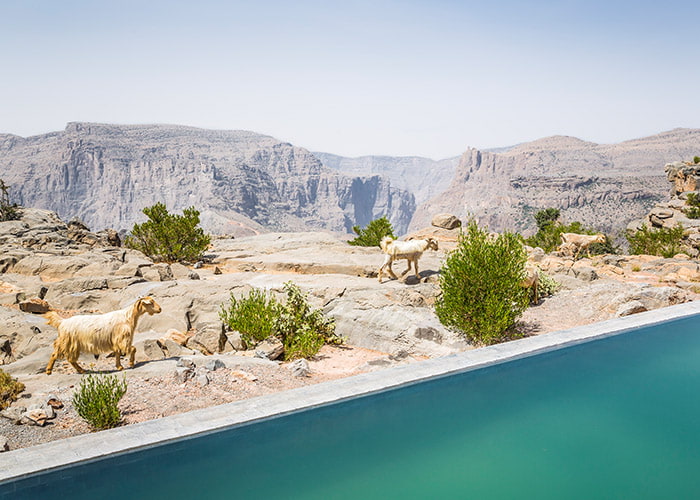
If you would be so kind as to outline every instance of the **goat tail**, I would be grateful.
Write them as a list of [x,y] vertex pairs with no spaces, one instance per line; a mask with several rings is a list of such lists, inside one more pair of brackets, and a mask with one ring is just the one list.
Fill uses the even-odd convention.
[[386,236],[381,239],[380,243],[380,247],[385,253],[389,244],[395,240],[390,236]]
[[50,311],[42,315],[47,320],[47,324],[56,328],[60,325],[63,320],[63,318],[58,314],[54,311]]

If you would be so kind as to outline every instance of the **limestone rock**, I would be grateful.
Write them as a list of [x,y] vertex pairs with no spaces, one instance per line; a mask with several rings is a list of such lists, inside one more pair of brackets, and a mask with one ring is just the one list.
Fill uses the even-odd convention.
[[255,355],[258,357],[271,360],[275,360],[282,356],[284,352],[284,347],[281,341],[273,337],[271,337],[259,343],[255,348]]
[[151,339],[150,339],[140,341],[133,343],[136,348],[136,361],[148,361],[164,359],[166,356],[157,340]]
[[192,368],[183,366],[177,366],[174,373],[174,377],[177,383],[183,384],[187,382],[191,378],[193,377],[195,372]]
[[298,359],[290,364],[289,368],[294,376],[299,377],[310,377],[310,370],[308,362],[306,359]]
[[618,317],[622,317],[641,312],[647,311],[647,309],[641,301],[637,300],[632,300],[621,305],[617,310],[615,315]]
[[205,369],[209,371],[215,371],[217,370],[226,368],[225,364],[222,360],[218,359],[212,359],[205,365]]
[[45,411],[40,408],[32,408],[34,409],[29,409],[25,412],[22,415],[20,422],[24,424],[40,426],[44,426],[49,418]]
[[8,439],[4,436],[0,436],[0,452],[5,452],[10,450]]
[[461,221],[457,216],[447,213],[442,213],[436,215],[432,218],[431,225],[437,227],[447,229],[454,229],[459,227],[462,225]]
[[48,302],[38,298],[34,298],[19,303],[19,307],[21,311],[36,314],[43,314],[49,311],[50,307]]

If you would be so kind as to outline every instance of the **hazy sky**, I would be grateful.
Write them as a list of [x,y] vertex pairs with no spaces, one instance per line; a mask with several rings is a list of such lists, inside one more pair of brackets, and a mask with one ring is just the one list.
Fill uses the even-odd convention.
[[139,1],[2,0],[0,7],[0,131],[25,136],[63,129],[69,120],[120,123],[171,123],[223,129],[245,129],[267,134],[305,148],[352,156],[367,154],[416,155],[440,158],[461,154],[468,146],[492,147],[509,145],[559,133],[605,143],[644,136],[677,127],[700,127],[700,1],[603,0],[534,2],[464,1],[297,1],[291,2],[181,1]]

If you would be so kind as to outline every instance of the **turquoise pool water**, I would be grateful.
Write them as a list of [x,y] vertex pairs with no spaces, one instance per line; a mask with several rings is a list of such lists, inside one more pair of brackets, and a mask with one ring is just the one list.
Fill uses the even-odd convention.
[[619,499],[700,498],[700,318],[691,317],[511,362],[266,421],[0,485],[0,498],[142,499],[230,498],[325,499]]

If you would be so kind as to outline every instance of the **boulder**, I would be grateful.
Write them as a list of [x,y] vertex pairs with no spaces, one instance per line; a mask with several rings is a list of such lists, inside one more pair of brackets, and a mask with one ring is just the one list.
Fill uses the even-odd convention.
[[298,359],[289,365],[289,369],[291,370],[293,375],[297,377],[310,377],[310,371],[308,361],[305,359]]
[[136,361],[148,361],[164,359],[166,356],[161,347],[155,339],[147,339],[133,343],[136,348]]
[[621,305],[617,310],[615,315],[618,317],[622,317],[641,312],[647,311],[647,309],[641,301],[637,300],[633,300],[628,302]]
[[205,369],[209,371],[215,371],[217,370],[226,368],[225,364],[222,360],[218,359],[213,359],[209,361],[205,364]]
[[447,213],[442,213],[436,215],[432,218],[431,225],[437,227],[447,229],[454,229],[462,226],[462,224],[460,219],[454,215]]
[[21,311],[29,313],[38,314],[43,314],[49,311],[50,309],[49,303],[41,299],[37,298],[33,298],[19,303],[19,307]]
[[192,355],[196,353],[192,350],[176,342],[169,338],[159,339],[158,344],[167,357],[173,357],[187,355]]
[[188,279],[193,280],[197,280],[201,278],[197,273],[180,263],[174,263],[170,265],[172,274],[175,279],[179,280]]
[[171,270],[170,266],[167,264],[162,263],[156,264],[146,267],[141,267],[140,270],[141,276],[145,279],[149,281],[170,281],[175,279]]
[[256,356],[264,359],[275,360],[279,358],[283,355],[284,351],[284,347],[281,341],[273,337],[271,337],[259,343],[255,348],[255,354]]
[[183,384],[187,382],[191,378],[193,377],[195,372],[192,368],[183,366],[177,366],[174,373],[174,377],[177,383]]

